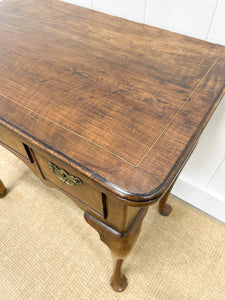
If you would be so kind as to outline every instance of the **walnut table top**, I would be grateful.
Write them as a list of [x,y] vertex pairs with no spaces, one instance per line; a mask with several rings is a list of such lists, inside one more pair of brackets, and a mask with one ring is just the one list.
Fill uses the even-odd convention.
[[[26,151],[31,163],[37,160],[43,176],[42,166],[46,155],[57,158],[63,164],[76,171],[99,189],[103,189],[103,214],[101,205],[95,210],[104,217],[103,223],[124,231],[137,213],[130,213],[130,221],[118,227],[110,219],[110,205],[107,196],[108,192],[127,205],[139,207],[149,204],[167,193],[171,187],[193,149],[201,133],[220,100],[225,90],[225,48],[214,44],[103,14],[56,0],[3,0],[0,4],[0,124],[5,131],[2,135],[3,143],[12,148],[11,144],[20,147],[11,137],[12,133],[21,139],[25,148],[18,153]],[[61,170],[51,165],[57,176],[68,176]],[[35,149],[46,154],[35,154]],[[64,189],[71,195],[71,190]],[[96,193],[90,189],[90,194]]]

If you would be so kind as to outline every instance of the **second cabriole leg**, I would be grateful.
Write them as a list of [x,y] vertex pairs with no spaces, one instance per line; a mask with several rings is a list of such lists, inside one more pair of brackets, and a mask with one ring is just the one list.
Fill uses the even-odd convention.
[[173,186],[173,184],[169,189],[163,196],[159,201],[158,208],[159,213],[164,216],[168,216],[171,212],[172,211],[172,207],[167,203],[166,203],[167,201]]
[[121,268],[122,264],[124,260],[129,254],[135,244],[140,232],[142,223],[143,220],[148,208],[142,208],[134,219],[133,222],[125,233],[121,233],[113,229],[87,213],[84,215],[87,222],[94,228],[98,231],[101,240],[108,246],[111,251],[113,262],[113,273],[111,279],[111,285],[114,290],[118,292],[122,291],[126,288],[127,284],[127,280],[126,276],[122,273]]
[[3,198],[4,197],[6,193],[6,189],[2,181],[0,179],[0,198]]

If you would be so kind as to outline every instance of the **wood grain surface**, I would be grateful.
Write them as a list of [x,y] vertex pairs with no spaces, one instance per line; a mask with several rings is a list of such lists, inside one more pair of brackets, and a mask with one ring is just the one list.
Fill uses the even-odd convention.
[[149,201],[163,194],[172,184],[192,150],[200,134],[224,93],[225,79],[225,48],[195,39],[148,26],[128,21],[55,0],[40,1],[28,0],[4,0],[0,5],[0,121],[2,125],[12,129],[27,140],[28,145],[36,145],[60,159],[120,197],[134,201]]

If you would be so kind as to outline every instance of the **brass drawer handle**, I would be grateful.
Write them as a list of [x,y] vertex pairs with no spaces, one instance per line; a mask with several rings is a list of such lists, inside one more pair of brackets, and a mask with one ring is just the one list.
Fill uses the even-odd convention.
[[51,169],[58,179],[59,179],[65,183],[71,186],[79,185],[83,184],[82,180],[76,176],[70,175],[64,170],[63,169],[59,169],[56,165],[50,162],[48,162],[48,165],[50,169]]

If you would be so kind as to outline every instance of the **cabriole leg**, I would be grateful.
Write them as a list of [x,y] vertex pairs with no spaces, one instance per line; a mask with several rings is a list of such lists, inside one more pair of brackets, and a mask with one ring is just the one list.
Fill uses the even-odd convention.
[[171,212],[172,211],[172,207],[167,203],[166,203],[167,201],[173,186],[174,185],[172,185],[162,198],[160,200],[158,206],[158,210],[160,214],[164,216],[168,216]]
[[113,229],[92,216],[87,213],[84,214],[85,219],[92,227],[96,229],[100,236],[100,238],[109,248],[111,252],[113,261],[113,273],[111,279],[111,285],[114,290],[118,292],[122,291],[126,288],[127,284],[127,280],[126,276],[122,273],[121,268],[122,264],[124,260],[129,254],[135,244],[140,232],[142,223],[143,220],[148,208],[146,207],[140,210],[138,214],[133,221],[133,222],[125,233],[121,233]]
[[0,179],[0,198],[4,197],[6,193],[6,189],[2,181]]

